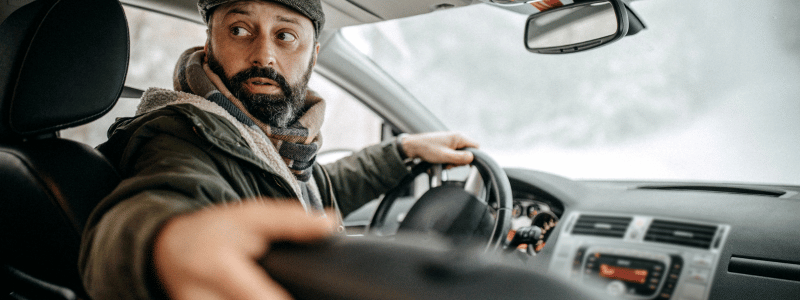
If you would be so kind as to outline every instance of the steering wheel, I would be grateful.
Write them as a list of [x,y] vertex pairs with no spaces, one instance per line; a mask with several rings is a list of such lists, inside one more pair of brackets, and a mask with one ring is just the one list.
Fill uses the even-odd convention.
[[[475,156],[471,165],[477,169],[484,181],[485,197],[483,202],[462,187],[454,185],[444,185],[433,187],[420,197],[408,212],[400,225],[399,231],[406,230],[441,233],[445,235],[473,235],[482,236],[487,239],[487,251],[500,249],[507,242],[506,237],[510,229],[513,202],[511,187],[506,173],[495,161],[482,151],[472,148],[464,148]],[[399,184],[387,192],[379,204],[370,222],[367,233],[374,235],[384,226],[391,207],[398,197],[415,178],[423,172],[432,171],[432,179],[440,180],[441,166],[423,162],[412,168],[410,175],[406,176]],[[492,214],[488,213],[490,208],[486,205],[493,202],[497,205]]]

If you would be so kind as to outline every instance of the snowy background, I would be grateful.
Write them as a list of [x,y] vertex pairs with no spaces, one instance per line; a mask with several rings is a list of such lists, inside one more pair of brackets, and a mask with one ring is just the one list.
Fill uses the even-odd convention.
[[344,29],[345,36],[398,80],[450,128],[462,131],[479,140],[482,146],[504,165],[542,170],[573,178],[657,179],[800,184],[800,1],[679,1],[649,0],[635,2],[631,5],[648,26],[646,30],[599,49],[568,55],[541,55],[528,53],[522,45],[523,25],[527,17],[484,5]]

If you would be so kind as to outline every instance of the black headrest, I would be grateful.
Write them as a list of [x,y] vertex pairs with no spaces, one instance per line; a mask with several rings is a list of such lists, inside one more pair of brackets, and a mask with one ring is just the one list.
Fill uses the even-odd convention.
[[128,27],[122,7],[117,0],[39,0],[22,7],[9,16],[0,26],[0,106],[0,140],[14,140],[54,132],[59,130],[84,124],[99,118],[114,106],[123,88],[128,65],[129,51]]

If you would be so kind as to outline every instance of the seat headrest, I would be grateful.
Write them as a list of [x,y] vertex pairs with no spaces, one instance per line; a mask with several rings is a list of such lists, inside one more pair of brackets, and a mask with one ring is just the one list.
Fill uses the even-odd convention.
[[0,140],[14,140],[49,133],[90,122],[102,116],[114,106],[123,88],[129,60],[129,39],[127,22],[121,4],[115,0],[39,0],[22,7],[10,15],[0,26],[0,80]]

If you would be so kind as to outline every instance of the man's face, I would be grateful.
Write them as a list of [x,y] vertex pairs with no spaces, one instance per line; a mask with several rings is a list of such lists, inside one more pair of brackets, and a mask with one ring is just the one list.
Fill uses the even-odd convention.
[[304,101],[308,80],[315,62],[319,47],[314,38],[314,28],[312,22],[305,16],[291,9],[277,3],[262,1],[238,1],[215,9],[209,23],[209,37],[205,46],[209,67],[222,79],[226,86],[245,106],[254,117],[272,126],[284,127],[295,119]]

